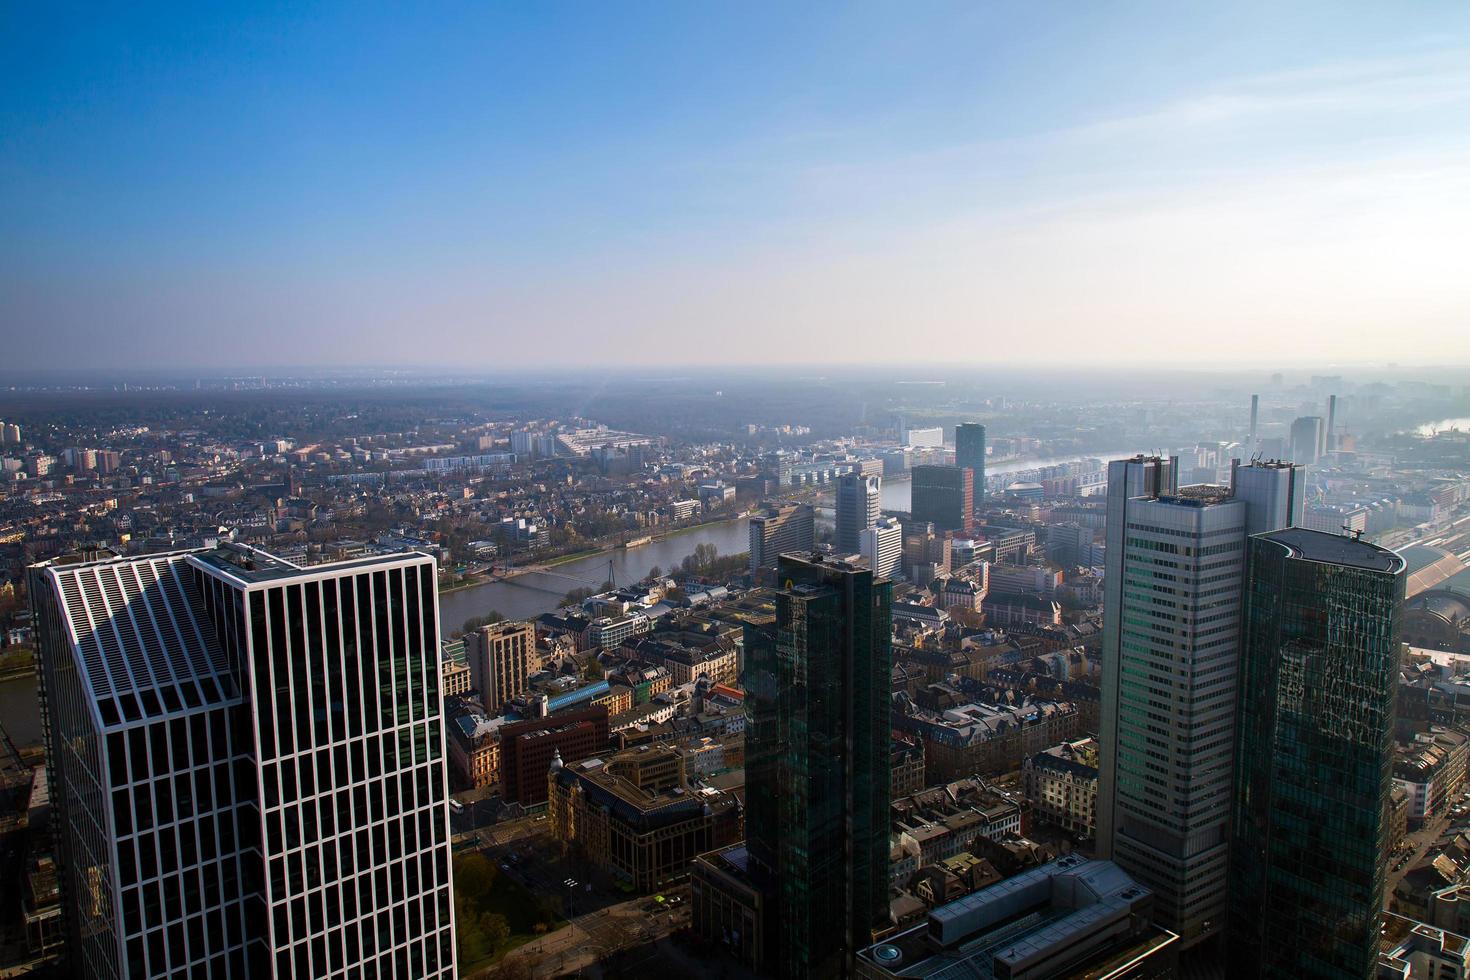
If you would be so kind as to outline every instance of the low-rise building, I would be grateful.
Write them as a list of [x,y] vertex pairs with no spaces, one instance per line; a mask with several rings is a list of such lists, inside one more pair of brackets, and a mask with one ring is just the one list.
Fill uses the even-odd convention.
[[671,746],[642,746],[600,758],[591,758],[552,767],[548,775],[548,815],[550,830],[565,849],[576,849],[596,867],[639,892],[650,893],[685,878],[696,856],[740,839],[742,815],[736,798],[711,788],[690,786],[683,752]]
[[576,762],[605,751],[609,745],[608,712],[600,705],[505,725],[500,729],[500,766],[504,800],[528,806],[539,805],[547,800],[547,773],[555,756],[565,763]]
[[1111,862],[1068,855],[929,911],[924,921],[856,953],[855,976],[869,980],[892,980],[943,975],[1024,978],[1083,978],[1112,980],[1174,977],[1179,936],[1152,924],[1154,894]]
[[1062,743],[1028,757],[1023,764],[1023,776],[1026,798],[1037,820],[1062,828],[1079,837],[1091,838],[1096,830],[1096,801],[1098,789],[1098,743],[1091,737]]
[[1380,937],[1380,948],[1377,977],[1383,980],[1466,980],[1470,977],[1470,941],[1464,936],[1423,922],[1385,911]]

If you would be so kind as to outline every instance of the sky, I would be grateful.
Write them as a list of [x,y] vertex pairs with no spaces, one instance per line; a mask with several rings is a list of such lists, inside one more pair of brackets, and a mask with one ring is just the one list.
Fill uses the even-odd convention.
[[1470,364],[1470,3],[579,3],[369,4],[9,4],[0,9],[0,335],[11,370],[400,366],[504,369],[599,365],[930,363],[1107,365]]

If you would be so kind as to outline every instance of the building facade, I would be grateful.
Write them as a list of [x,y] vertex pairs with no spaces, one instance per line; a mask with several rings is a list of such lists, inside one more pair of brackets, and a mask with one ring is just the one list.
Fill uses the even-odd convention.
[[750,566],[752,573],[765,569],[776,569],[779,556],[784,553],[810,553],[815,541],[814,511],[808,504],[779,505],[767,503],[752,517],[749,524]]
[[48,563],[31,569],[32,594],[41,628],[40,667],[72,963],[77,974],[92,977],[273,977],[371,975],[398,978],[455,976],[444,737],[441,706],[436,578],[433,558],[412,552],[304,569],[238,544],[218,548],[126,559]]
[[1385,882],[1395,681],[1399,660],[1398,610],[1405,593],[1405,563],[1397,554],[1353,538],[1298,527],[1252,537],[1250,581],[1237,732],[1228,943],[1231,975],[1246,978],[1373,977],[1377,964]]
[[870,943],[873,930],[887,921],[890,728],[888,715],[891,654],[890,584],[862,566],[840,561],[783,556],[778,577],[789,585],[778,592],[775,625],[746,627],[746,829],[751,875],[767,895],[766,969],[793,978],[839,976],[847,969],[852,952]]
[[973,522],[974,500],[973,473],[967,469],[951,466],[920,465],[912,468],[911,499],[911,513],[914,521],[932,523],[937,529],[945,531],[964,531],[970,529]]
[[1300,482],[1291,464],[1255,464],[1234,469],[1234,487],[1177,487],[1177,460],[1142,456],[1110,463],[1104,595],[1102,713],[1097,851],[1149,885],[1156,895],[1158,922],[1180,935],[1185,949],[1220,931],[1225,919],[1235,699],[1245,580],[1247,535],[1293,524],[1299,514]]
[[532,623],[502,622],[482,627],[466,634],[464,638],[466,661],[469,667],[471,688],[479,694],[481,702],[489,711],[496,712],[503,704],[526,690],[530,661],[535,655],[535,633]]
[[864,530],[861,536],[861,553],[868,561],[869,566],[877,577],[892,578],[900,572],[903,554],[903,527],[896,518],[880,518],[875,525]]
[[554,757],[565,763],[576,762],[605,751],[609,743],[609,714],[605,706],[593,706],[511,724],[500,728],[500,765],[503,799],[530,807],[545,803],[547,798],[547,774]]
[[962,423],[956,426],[955,435],[955,458],[957,467],[970,470],[973,475],[973,508],[976,512],[983,508],[986,484],[985,480],[986,430],[984,425],[977,423]]

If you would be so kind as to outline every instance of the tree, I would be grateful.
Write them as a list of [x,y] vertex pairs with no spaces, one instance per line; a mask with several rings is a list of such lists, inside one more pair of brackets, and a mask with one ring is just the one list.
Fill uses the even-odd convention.
[[663,573],[661,568],[662,567],[656,564],[649,570],[648,577],[651,579],[657,579],[662,577]]
[[593,589],[586,587],[578,587],[567,592],[562,598],[561,605],[577,605],[594,594]]
[[497,610],[493,610],[486,614],[469,618],[462,624],[461,633],[470,633],[484,626],[490,625],[504,621],[506,617]]
[[605,671],[600,662],[594,657],[588,659],[588,661],[583,673],[585,679],[592,681],[601,680],[605,675]]

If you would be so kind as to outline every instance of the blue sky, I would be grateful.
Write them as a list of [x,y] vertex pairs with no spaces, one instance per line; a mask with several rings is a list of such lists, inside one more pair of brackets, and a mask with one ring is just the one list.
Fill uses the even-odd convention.
[[56,4],[10,5],[0,31],[0,325],[19,368],[426,364],[444,365],[935,361],[1208,364],[1470,360],[1470,32],[1465,4],[776,4],[182,5],[99,11]]

